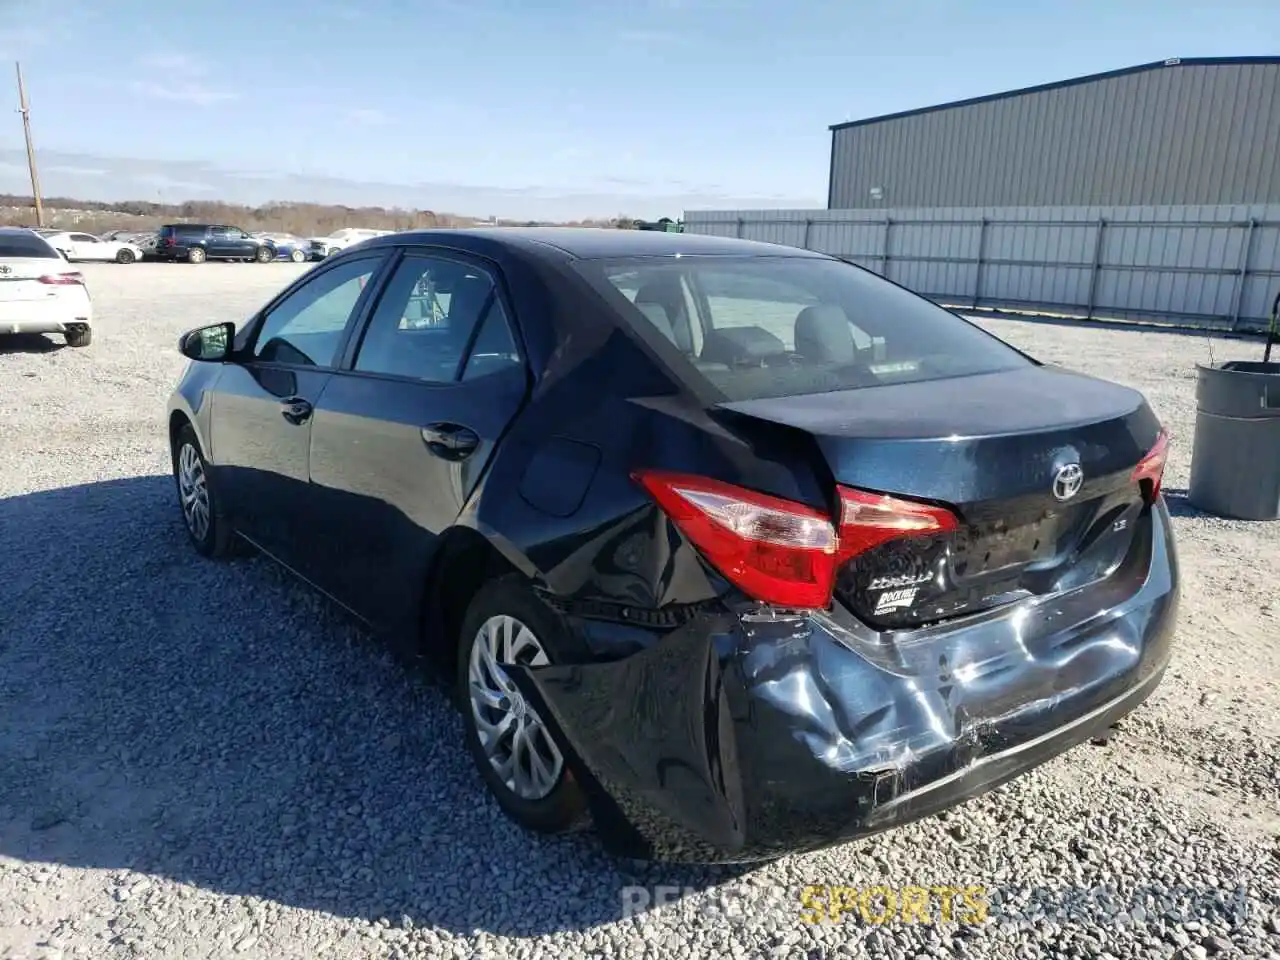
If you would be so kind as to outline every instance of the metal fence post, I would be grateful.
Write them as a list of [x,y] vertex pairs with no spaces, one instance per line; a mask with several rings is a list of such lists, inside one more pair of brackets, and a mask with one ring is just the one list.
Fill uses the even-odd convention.
[[806,218],[804,222],[804,230],[802,242],[802,249],[810,249],[810,235],[813,222],[811,218]]
[[1107,220],[1100,217],[1095,235],[1095,239],[1089,283],[1089,288],[1086,317],[1093,320],[1096,299],[1097,286],[1101,265],[1102,242]]
[[884,223],[883,245],[882,252],[882,276],[888,278],[889,273],[890,255],[890,244],[891,230],[893,222],[891,217],[886,216]]
[[984,215],[980,222],[980,229],[978,241],[977,260],[975,274],[975,281],[972,304],[975,309],[979,304],[981,293],[982,276],[987,235],[988,220]]
[[1257,223],[1256,218],[1250,218],[1246,227],[1241,256],[1232,297],[1231,318],[1231,330],[1236,331],[1239,324],[1244,287],[1246,282],[1250,258],[1253,234]]

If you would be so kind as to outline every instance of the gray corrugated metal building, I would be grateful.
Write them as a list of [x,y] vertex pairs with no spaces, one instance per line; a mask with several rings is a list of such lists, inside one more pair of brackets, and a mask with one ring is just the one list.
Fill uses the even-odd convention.
[[1171,60],[922,109],[833,126],[828,209],[951,207],[1188,205],[1280,202],[1280,56]]

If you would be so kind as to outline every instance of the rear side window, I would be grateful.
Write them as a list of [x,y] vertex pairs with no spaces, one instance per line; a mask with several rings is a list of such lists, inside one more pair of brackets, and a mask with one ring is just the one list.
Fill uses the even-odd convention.
[[0,258],[24,258],[59,259],[58,253],[47,241],[33,233],[7,233],[0,235]]
[[428,382],[448,382],[475,379],[521,363],[492,275],[475,265],[447,258],[411,253],[403,259],[386,287],[361,342],[354,365],[356,371],[408,377]]
[[1004,343],[935,304],[866,271],[840,261],[803,257],[685,257],[576,262],[576,267],[629,323],[654,330],[688,362],[672,361],[675,372],[697,380],[730,401],[809,394],[994,372],[1028,365],[1030,361]]

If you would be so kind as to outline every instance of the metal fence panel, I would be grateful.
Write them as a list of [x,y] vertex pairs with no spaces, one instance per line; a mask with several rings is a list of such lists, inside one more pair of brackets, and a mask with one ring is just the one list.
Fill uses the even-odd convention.
[[1058,313],[1072,316],[1183,322],[1207,328],[1245,330],[1264,328],[1280,282],[1280,205],[1225,205],[1217,206],[1040,207],[948,208],[900,210],[796,210],[690,211],[683,217],[687,232],[752,239],[815,250],[847,259],[948,305]]

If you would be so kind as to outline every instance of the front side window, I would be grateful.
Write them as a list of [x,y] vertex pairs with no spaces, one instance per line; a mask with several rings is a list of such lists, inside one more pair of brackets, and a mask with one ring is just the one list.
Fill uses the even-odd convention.
[[265,362],[328,367],[334,365],[347,325],[352,320],[364,289],[381,262],[382,257],[366,257],[347,262],[314,276],[272,307],[265,316],[257,336],[254,352],[256,358]]
[[492,277],[484,269],[444,257],[410,254],[401,261],[380,299],[357,352],[354,367],[356,371],[408,377],[429,382],[451,382],[459,377],[466,356],[465,380],[520,362]]
[[1031,362],[1011,347],[931,302],[851,264],[822,258],[770,257],[696,257],[579,261],[575,265],[589,283],[609,301],[628,324],[654,329],[688,361],[677,370],[730,401],[819,393],[993,372],[1025,366]]

